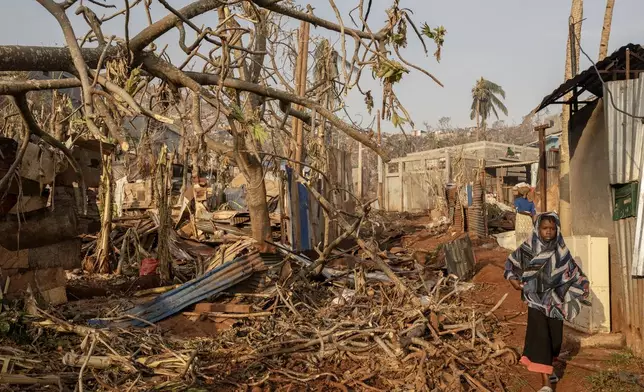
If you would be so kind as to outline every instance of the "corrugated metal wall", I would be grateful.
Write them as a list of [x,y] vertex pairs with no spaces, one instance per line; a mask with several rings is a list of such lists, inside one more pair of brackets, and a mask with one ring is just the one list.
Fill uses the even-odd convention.
[[[610,169],[610,178],[611,184],[622,184],[634,181],[639,181],[644,154],[644,136],[638,130],[641,121],[619,111],[612,105],[609,93],[605,95],[606,99],[604,101],[608,134]],[[621,110],[639,116],[644,115],[644,78],[631,80],[607,82],[605,87],[612,95],[615,105]]]
[[[632,80],[606,82],[604,89],[604,101],[608,136],[609,166],[609,176],[611,185],[640,181],[644,154],[644,137],[640,121],[622,112],[623,111],[639,116],[644,115],[644,78]],[[644,354],[644,280],[632,277],[634,250],[639,249],[642,236],[642,207],[637,214],[639,219],[633,218],[622,219],[614,222],[619,268],[610,270],[612,275],[618,275],[612,282],[620,282],[621,298],[613,298],[617,305],[614,309],[619,312],[621,331],[625,336],[629,347],[640,354]],[[611,94],[615,105],[610,101]]]

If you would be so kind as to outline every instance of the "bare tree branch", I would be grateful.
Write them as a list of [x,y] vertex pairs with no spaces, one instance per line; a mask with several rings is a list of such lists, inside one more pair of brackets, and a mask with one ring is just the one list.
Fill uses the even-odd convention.
[[0,95],[15,95],[32,91],[37,91],[57,89],[63,89],[79,87],[81,86],[80,80],[73,78],[68,78],[64,79],[35,80],[15,81],[8,82],[4,81],[0,81]]
[[[176,14],[170,14],[146,28],[133,38],[130,42],[130,50],[135,53],[139,52],[165,33],[174,28],[177,22],[182,21]],[[198,0],[177,11],[182,15],[184,20],[188,20],[224,5],[224,2],[217,0]]]
[[24,128],[24,132],[22,138],[22,142],[17,153],[14,161],[6,173],[0,181],[0,195],[5,189],[5,188],[11,184],[12,177],[13,177],[21,163],[28,146],[31,132],[30,133],[29,127],[25,124]]
[[99,131],[94,122],[93,115],[92,89],[88,74],[87,66],[84,60],[74,32],[71,24],[66,14],[64,9],[52,0],[36,0],[56,18],[63,31],[73,63],[78,74],[83,87],[82,89],[86,122],[91,133],[99,140],[103,140]]
[[375,38],[376,40],[384,38],[386,34],[386,29],[384,29],[374,35],[358,30],[347,28],[343,28],[339,25],[331,22],[325,19],[314,16],[314,15],[299,11],[293,8],[287,7],[276,3],[272,0],[250,0],[259,6],[277,13],[294,18],[299,20],[308,22],[316,26],[325,28],[325,29],[337,32],[345,32],[343,34],[356,35],[362,38],[369,39]]

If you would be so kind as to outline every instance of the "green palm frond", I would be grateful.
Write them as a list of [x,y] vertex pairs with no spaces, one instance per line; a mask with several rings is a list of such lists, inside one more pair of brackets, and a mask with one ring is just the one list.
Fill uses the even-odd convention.
[[484,86],[485,90],[495,95],[499,95],[504,98],[506,97],[505,92],[503,88],[499,85],[495,83],[488,80],[484,80]]
[[491,95],[490,99],[492,104],[492,106],[497,108],[507,116],[508,114],[508,109],[500,99],[494,95]]
[[492,112],[495,116],[498,121],[499,117],[496,107],[494,105],[490,105],[490,108]]

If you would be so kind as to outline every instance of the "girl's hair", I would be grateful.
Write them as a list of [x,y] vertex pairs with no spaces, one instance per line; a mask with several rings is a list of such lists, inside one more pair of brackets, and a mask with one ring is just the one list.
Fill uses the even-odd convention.
[[539,224],[544,221],[548,221],[550,222],[556,226],[557,224],[555,217],[547,215],[542,217],[541,218],[539,222],[540,222]]

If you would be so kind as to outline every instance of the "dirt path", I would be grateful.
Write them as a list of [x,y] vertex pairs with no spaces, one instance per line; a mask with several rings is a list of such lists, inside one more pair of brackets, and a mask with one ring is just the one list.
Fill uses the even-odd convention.
[[[513,289],[503,277],[504,264],[509,251],[502,248],[486,249],[480,247],[475,250],[477,262],[477,273],[473,280],[478,285],[470,300],[487,308],[494,306],[505,293],[510,294],[495,314],[501,320],[505,330],[503,337],[504,342],[521,352],[524,343],[527,318],[527,306],[521,301],[519,292]],[[567,369],[559,369],[558,373],[561,379],[556,391],[563,392],[586,392],[591,390],[588,379],[594,372],[574,367],[570,364]],[[563,352],[569,351],[576,362],[602,364],[609,360],[616,353],[609,350],[593,349],[585,349],[580,351],[564,340]],[[534,391],[538,390],[540,385],[540,375],[529,372],[518,364],[513,370],[516,374],[508,384],[512,387],[507,390],[515,392]]]

